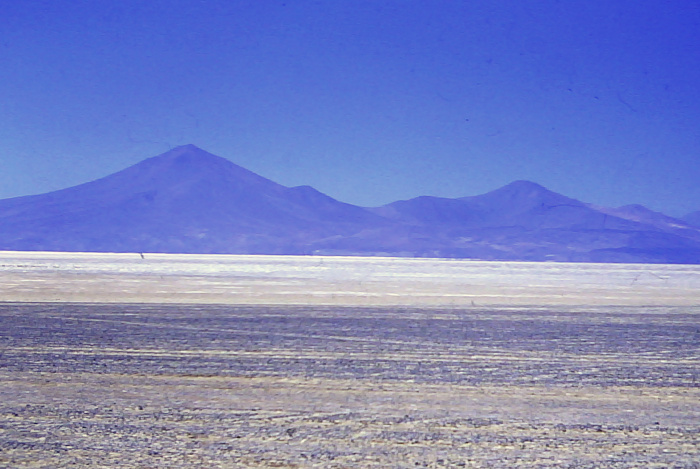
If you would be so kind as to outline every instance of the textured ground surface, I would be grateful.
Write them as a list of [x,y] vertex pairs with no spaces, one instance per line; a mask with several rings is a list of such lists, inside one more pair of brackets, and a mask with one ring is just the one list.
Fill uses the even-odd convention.
[[180,305],[56,304],[1,303],[0,316],[0,467],[23,468],[90,467],[160,468],[197,467],[312,467],[345,468],[427,467],[700,468],[700,307],[628,307],[396,308]]

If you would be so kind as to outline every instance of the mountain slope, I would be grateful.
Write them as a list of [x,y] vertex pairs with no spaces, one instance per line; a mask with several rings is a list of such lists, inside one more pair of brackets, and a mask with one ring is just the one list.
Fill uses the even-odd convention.
[[311,239],[340,233],[348,234],[382,220],[364,209],[339,202],[310,189],[285,187],[191,145],[185,145],[96,181],[47,194],[0,201],[0,249],[30,250],[34,249],[104,251],[208,252],[232,252],[304,253]]
[[422,238],[428,237],[433,241],[426,253],[443,257],[463,257],[505,260],[623,262],[700,262],[700,231],[680,221],[640,207],[616,209],[596,207],[551,191],[537,184],[527,181],[518,181],[483,195],[452,199],[433,197],[421,197],[389,204],[372,210],[396,222],[414,227]]
[[482,195],[450,199],[434,197],[420,197],[405,201],[398,201],[376,209],[374,212],[395,220],[415,224],[433,224],[470,229],[494,227],[502,228],[527,229],[602,227],[606,223],[620,224],[620,219],[606,220],[606,215],[584,203],[553,192],[535,183],[527,181],[517,181],[503,187]]
[[185,145],[93,182],[45,194],[0,200],[0,250],[53,250],[68,251],[374,255],[463,258],[501,260],[616,262],[700,263],[700,228],[639,206],[614,208],[598,207],[561,195],[529,181],[519,181],[482,195],[451,199],[425,196],[372,208],[363,208],[340,202],[308,186],[287,188],[192,145]]

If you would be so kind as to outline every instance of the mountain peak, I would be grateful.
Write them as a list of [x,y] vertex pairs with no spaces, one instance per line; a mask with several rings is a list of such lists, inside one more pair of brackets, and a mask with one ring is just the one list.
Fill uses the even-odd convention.
[[186,144],[145,160],[115,175],[127,176],[131,180],[140,180],[153,182],[159,181],[166,185],[181,183],[185,181],[200,181],[211,185],[216,181],[237,186],[254,186],[261,185],[282,190],[281,186],[234,163],[227,159],[208,152],[192,144]]
[[287,188],[191,144],[184,144],[101,179],[55,192],[0,201],[0,249],[135,252],[189,252],[194,253],[392,255],[514,260],[553,260],[625,262],[671,262],[700,263],[700,232],[684,223],[639,206],[606,209],[579,202],[527,180],[519,180],[483,195],[459,198],[420,197],[369,210],[335,200],[309,186]]
[[187,144],[185,145],[177,146],[166,152],[154,157],[150,158],[144,161],[155,160],[173,160],[183,162],[187,161],[192,162],[198,161],[200,163],[205,161],[223,163],[225,162],[234,165],[230,161],[226,159],[208,152],[192,144]]
[[668,216],[660,212],[652,210],[640,204],[630,204],[615,208],[599,207],[598,210],[609,215],[636,222],[642,223],[666,230],[671,229],[683,229],[688,228],[693,225],[682,219],[677,219]]
[[205,151],[195,145],[190,143],[191,144],[186,144],[177,146],[172,149],[172,151],[176,150],[181,151],[187,150],[188,151]]
[[539,184],[532,181],[526,180],[516,180],[504,186],[509,188],[523,190],[523,189],[530,190],[534,189],[541,190],[547,190],[545,187]]
[[520,196],[525,196],[529,195],[532,196],[538,194],[553,194],[555,193],[540,184],[527,180],[517,180],[491,192],[501,192],[513,194]]
[[461,198],[461,200],[473,202],[477,204],[485,204],[489,206],[499,206],[504,210],[513,211],[526,210],[534,207],[545,206],[570,205],[578,206],[583,204],[578,201],[552,191],[537,183],[525,180],[518,180],[485,194]]
[[223,158],[208,152],[197,146],[193,144],[184,144],[186,145],[177,146],[159,156],[164,157],[162,156],[168,157],[175,158],[183,156],[189,156],[203,158],[209,158],[218,160]]

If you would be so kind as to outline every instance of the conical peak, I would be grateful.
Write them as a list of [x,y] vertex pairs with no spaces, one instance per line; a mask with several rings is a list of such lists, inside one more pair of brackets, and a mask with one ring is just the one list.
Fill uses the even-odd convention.
[[225,175],[235,174],[239,176],[251,177],[265,179],[223,157],[215,155],[192,144],[178,146],[166,152],[154,157],[148,159],[134,166],[139,167],[145,164],[150,171],[165,172],[177,171],[185,175],[189,173],[196,174],[207,173]]
[[531,198],[555,193],[537,183],[525,180],[517,180],[499,188],[486,193],[474,196],[470,196],[462,197],[461,200],[469,200],[490,199],[494,197],[519,198]]
[[534,182],[526,180],[518,180],[504,186],[500,189],[508,192],[519,194],[530,193],[530,194],[537,193],[550,193],[551,191],[543,186]]
[[168,154],[177,155],[190,154],[188,155],[208,156],[218,158],[222,158],[209,152],[193,144],[184,144],[186,145],[177,146],[165,153]]
[[521,199],[558,198],[568,198],[545,187],[537,183],[525,180],[518,180],[504,186],[489,193],[490,194],[498,194],[510,197]]
[[462,200],[502,212],[521,212],[530,210],[539,207],[549,207],[562,205],[575,206],[581,206],[583,203],[552,191],[534,182],[522,180],[518,180],[500,188],[481,195],[462,198]]
[[185,144],[178,146],[174,147],[172,151],[178,150],[179,151],[205,151],[193,144]]
[[157,158],[161,158],[177,160],[189,160],[191,161],[208,159],[214,161],[220,161],[226,159],[208,152],[192,144],[185,144],[187,145],[178,146],[156,157]]
[[[161,178],[185,180],[206,180],[211,183],[224,181],[228,184],[243,185],[254,185],[258,184],[277,189],[283,187],[236,164],[227,159],[208,152],[192,144],[187,144],[173,148],[169,151],[145,161],[141,164],[147,163],[144,168],[149,173]],[[136,169],[142,165],[135,165]]]

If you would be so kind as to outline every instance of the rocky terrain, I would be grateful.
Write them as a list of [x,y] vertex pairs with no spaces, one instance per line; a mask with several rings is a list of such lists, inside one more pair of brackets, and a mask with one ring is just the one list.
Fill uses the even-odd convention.
[[3,303],[0,309],[0,466],[17,468],[96,467],[154,468],[203,467],[313,467],[346,468],[425,467],[700,468],[699,308],[695,307],[523,307],[506,309],[295,306],[133,305]]

